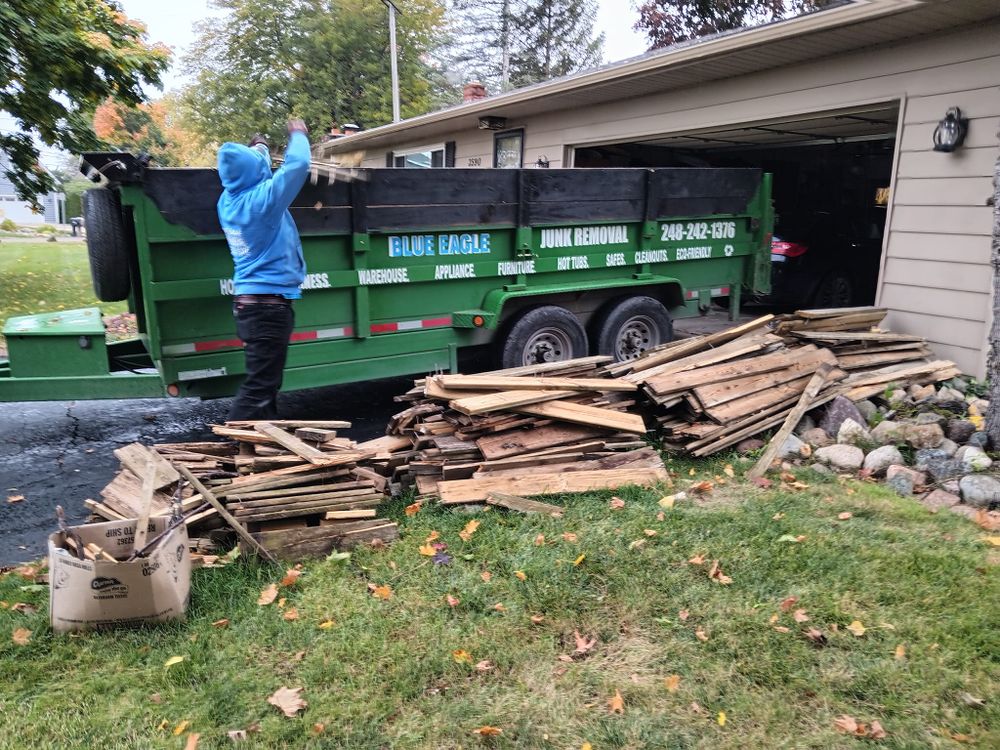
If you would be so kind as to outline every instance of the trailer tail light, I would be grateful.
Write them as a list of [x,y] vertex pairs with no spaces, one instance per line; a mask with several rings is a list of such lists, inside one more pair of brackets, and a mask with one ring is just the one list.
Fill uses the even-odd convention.
[[168,395],[172,397],[178,397],[180,394],[180,390],[178,384],[169,384],[166,390]]
[[475,315],[472,320],[474,327],[483,327],[485,321],[484,317],[480,315]]
[[772,255],[782,256],[784,258],[795,258],[804,255],[809,248],[805,245],[799,243],[783,241],[779,239],[775,239],[771,245],[771,251]]

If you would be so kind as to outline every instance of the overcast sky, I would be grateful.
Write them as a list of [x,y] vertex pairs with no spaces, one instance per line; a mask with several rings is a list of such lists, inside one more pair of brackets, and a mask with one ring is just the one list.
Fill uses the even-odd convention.
[[[194,38],[193,23],[215,13],[206,0],[119,0],[128,16],[146,22],[150,41],[165,43],[173,49],[175,54],[174,68],[164,77],[165,88],[169,89],[182,83],[177,60]],[[617,61],[646,51],[645,37],[631,29],[638,16],[629,0],[598,0],[597,30],[605,32],[605,62]]]

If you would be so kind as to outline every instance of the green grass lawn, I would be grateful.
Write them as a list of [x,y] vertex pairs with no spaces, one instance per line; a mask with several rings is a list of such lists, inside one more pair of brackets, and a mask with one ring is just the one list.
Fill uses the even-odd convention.
[[[0,242],[0,323],[10,317],[42,312],[48,312],[92,306],[99,306],[105,315],[126,312],[126,302],[102,303],[97,301],[92,288],[85,243],[62,240],[54,243],[2,238]],[[4,340],[0,335],[0,349]]]
[[[181,748],[190,732],[200,733],[199,749],[232,747],[227,731],[251,729],[240,748],[585,748],[862,748],[1000,747],[1000,587],[997,552],[980,528],[947,512],[935,515],[872,484],[844,483],[803,472],[809,490],[761,489],[733,479],[700,500],[680,500],[659,519],[661,490],[631,488],[619,492],[625,508],[612,511],[608,492],[563,497],[564,518],[524,516],[492,510],[468,514],[429,506],[405,517],[401,501],[391,506],[403,538],[384,549],[358,549],[349,561],[308,563],[296,585],[280,590],[286,606],[258,606],[257,597],[282,574],[249,562],[195,571],[188,622],[148,629],[56,638],[47,631],[46,591],[22,588],[24,580],[13,574],[0,581],[0,601],[33,603],[37,613],[0,612],[0,746],[43,748]],[[888,735],[879,742],[838,733],[833,723],[843,713],[865,723],[878,720]],[[282,686],[300,688],[309,708],[288,719],[266,702]],[[451,564],[435,564],[418,549],[436,531]],[[691,478],[682,467],[676,489],[722,472],[718,464]],[[732,581],[727,586],[708,575],[713,560]],[[11,642],[16,627],[32,631],[27,646]],[[481,524],[466,542],[458,534],[471,519]],[[576,656],[575,632],[595,644]],[[487,724],[503,731],[486,739],[472,732]],[[388,600],[371,595],[369,584],[391,588]],[[622,714],[611,709],[616,690],[624,701]],[[814,643],[803,632],[820,630],[825,643]],[[847,629],[856,620],[866,628],[856,636]],[[299,619],[282,617],[293,606]]]

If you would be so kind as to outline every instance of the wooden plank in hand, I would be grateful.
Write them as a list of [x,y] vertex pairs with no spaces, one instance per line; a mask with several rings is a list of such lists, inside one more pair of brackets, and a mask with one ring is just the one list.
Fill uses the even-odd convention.
[[812,376],[794,408],[790,411],[782,425],[771,439],[764,452],[753,468],[748,472],[747,476],[752,479],[761,477],[767,472],[782,446],[824,386],[833,369],[830,364],[824,362]]

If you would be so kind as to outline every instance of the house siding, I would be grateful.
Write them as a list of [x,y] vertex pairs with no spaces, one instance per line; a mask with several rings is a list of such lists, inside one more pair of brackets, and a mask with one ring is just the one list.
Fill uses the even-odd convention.
[[[938,355],[954,360],[964,371],[980,376],[985,375],[987,338],[992,308],[989,259],[992,212],[986,204],[995,162],[1000,155],[1000,21],[994,20],[974,27],[791,66],[774,68],[691,87],[508,120],[507,128],[525,128],[525,165],[545,156],[553,167],[570,166],[573,147],[620,142],[882,102],[901,102],[896,158],[877,303],[891,308],[886,323],[891,329],[925,335]],[[933,152],[931,136],[937,123],[950,106],[959,106],[971,122],[966,144],[952,155]],[[489,131],[466,130],[449,132],[444,139],[457,141],[456,167],[470,167],[469,159],[479,157],[481,167],[492,166],[492,136]],[[365,160],[367,167],[384,165],[384,151],[380,150]]]

